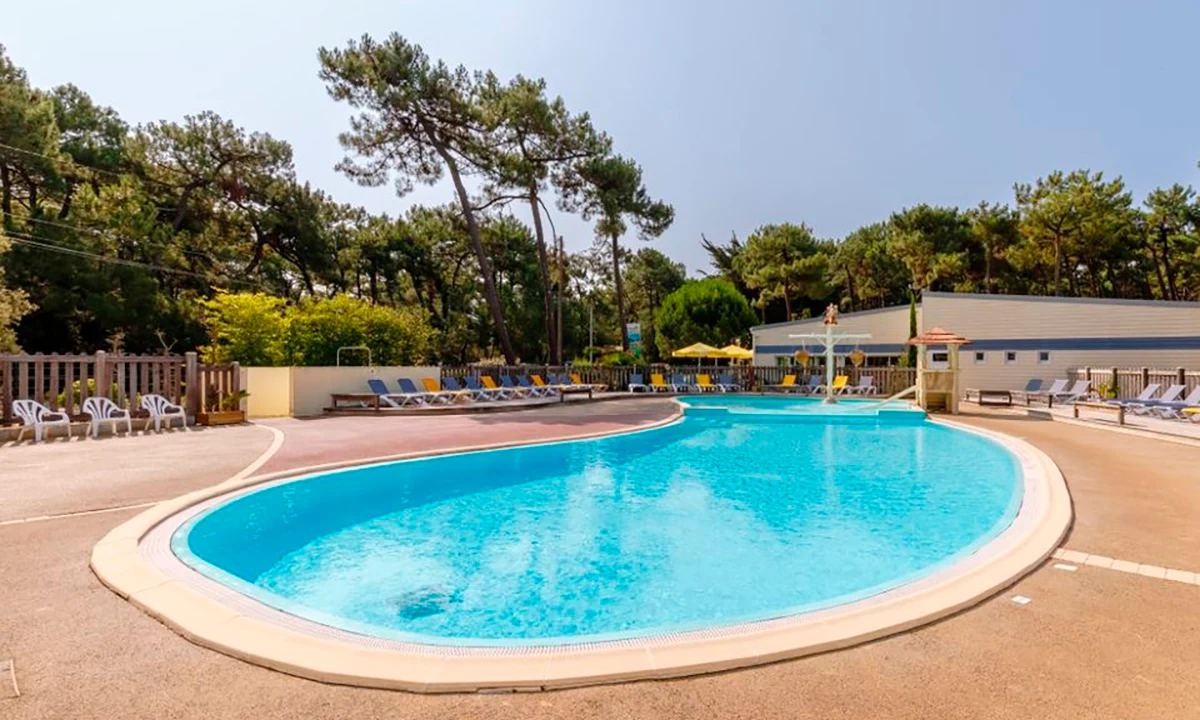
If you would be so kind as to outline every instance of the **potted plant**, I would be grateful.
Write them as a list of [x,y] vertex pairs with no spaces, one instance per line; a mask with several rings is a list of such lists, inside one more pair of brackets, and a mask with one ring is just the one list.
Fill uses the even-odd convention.
[[206,406],[210,409],[206,412],[197,412],[196,417],[197,424],[211,426],[241,423],[245,421],[245,413],[240,408],[241,401],[250,395],[244,390],[222,394],[214,388],[210,390],[206,398]]

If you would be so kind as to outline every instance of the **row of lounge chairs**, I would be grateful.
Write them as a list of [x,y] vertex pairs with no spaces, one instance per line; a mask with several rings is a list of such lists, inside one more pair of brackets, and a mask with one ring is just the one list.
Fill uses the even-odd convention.
[[372,378],[367,381],[370,391],[379,397],[381,404],[391,407],[449,405],[460,402],[486,402],[550,397],[577,390],[604,391],[606,385],[583,382],[578,374],[548,375],[549,381],[542,378],[540,374],[515,377],[505,374],[499,375],[499,381],[489,375],[467,376],[461,385],[454,377],[445,377],[441,383],[432,378],[423,378],[421,389],[410,378],[399,378],[397,382],[400,392],[392,391],[381,378]]
[[[12,402],[12,411],[22,422],[17,438],[18,443],[27,429],[32,430],[34,442],[40,442],[55,427],[64,427],[68,440],[71,436],[71,417],[65,412],[55,410],[33,399],[20,399]],[[85,398],[82,403],[82,414],[88,416],[88,433],[97,438],[103,425],[110,427],[114,435],[123,424],[127,434],[132,433],[132,413],[107,397],[96,396]],[[145,394],[140,397],[140,406],[152,422],[156,431],[161,431],[164,422],[169,428],[171,421],[179,420],[183,428],[187,429],[186,410],[181,406],[173,403],[163,396],[155,394]]]
[[1166,419],[1190,420],[1194,422],[1200,422],[1200,385],[1180,399],[1187,388],[1181,384],[1172,384],[1160,394],[1161,384],[1150,382],[1136,398],[1123,400],[1107,400],[1111,404],[1118,405],[1135,414]]
[[[779,384],[768,386],[769,390],[780,392],[792,392],[804,395],[819,395],[827,393],[828,388],[822,375],[810,375],[806,384],[797,384],[797,375],[787,374]],[[876,393],[873,375],[862,375],[856,385],[850,385],[848,375],[836,375],[832,384],[833,393],[839,395],[871,395]]]
[[[1023,401],[1027,406],[1035,400],[1043,401],[1050,405],[1068,405],[1087,398],[1091,391],[1091,383],[1087,380],[1076,380],[1072,385],[1068,379],[1057,379],[1053,381],[1050,387],[1042,390],[1042,379],[1030,379],[1022,390],[1010,393],[1014,400]],[[968,395],[973,391],[968,390]]]
[[714,383],[710,374],[697,374],[693,380],[689,380],[681,374],[672,374],[669,380],[661,373],[651,373],[649,383],[645,382],[643,374],[631,374],[628,387],[631,392],[672,392],[676,393],[697,392],[738,392],[741,388],[730,375],[720,375]]
[[[1103,400],[1109,404],[1123,407],[1126,411],[1137,415],[1167,419],[1189,420],[1200,423],[1200,387],[1194,388],[1185,397],[1186,385],[1173,383],[1164,391],[1160,383],[1149,383],[1136,398]],[[1041,389],[1042,379],[1031,379],[1023,390],[1012,392],[1013,398],[1028,404],[1037,399],[1052,405],[1069,405],[1088,398],[1091,394],[1091,381],[1084,379],[1072,381],[1057,378],[1046,390]]]

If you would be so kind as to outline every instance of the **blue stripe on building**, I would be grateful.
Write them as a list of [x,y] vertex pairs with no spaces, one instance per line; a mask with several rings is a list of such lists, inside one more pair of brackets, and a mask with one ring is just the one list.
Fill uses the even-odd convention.
[[[1010,339],[984,339],[972,340],[965,350],[986,351],[995,350],[1030,351],[1037,350],[1052,351],[1144,350],[1200,350],[1200,336],[1174,336],[1170,337],[1077,338],[1032,338]],[[904,352],[906,345],[897,343],[864,343],[857,345],[839,345],[835,347],[836,354],[846,354],[857,348],[868,354],[898,355]],[[817,344],[812,343],[805,345],[759,345],[754,348],[756,353],[773,354],[790,354],[798,350],[804,349],[815,355],[823,354],[823,349]]]

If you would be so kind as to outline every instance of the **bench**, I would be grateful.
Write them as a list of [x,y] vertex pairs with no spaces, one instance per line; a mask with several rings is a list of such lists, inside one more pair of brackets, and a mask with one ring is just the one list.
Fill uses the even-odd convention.
[[331,395],[332,409],[335,410],[347,407],[338,403],[351,403],[353,407],[370,407],[376,411],[380,411],[380,395],[373,393],[336,393]]
[[568,394],[581,394],[586,393],[590,401],[593,397],[593,386],[587,385],[589,386],[576,386],[560,387],[560,403],[564,403],[565,399]]
[[970,402],[973,394],[975,397],[975,402],[979,405],[1011,406],[1013,402],[1012,391],[1005,390],[968,389],[966,392],[966,399]]
[[1118,425],[1125,425],[1125,406],[1101,402],[1083,401],[1077,401],[1072,405],[1074,418],[1080,418],[1080,408],[1087,410],[1116,412]]

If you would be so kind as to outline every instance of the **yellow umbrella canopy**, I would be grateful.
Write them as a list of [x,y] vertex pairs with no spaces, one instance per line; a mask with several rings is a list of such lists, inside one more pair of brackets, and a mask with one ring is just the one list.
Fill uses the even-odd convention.
[[753,359],[753,350],[732,344],[720,349],[726,358],[738,360],[748,360]]
[[672,353],[672,357],[697,358],[723,358],[728,356],[722,350],[703,343],[697,343],[677,350]]

